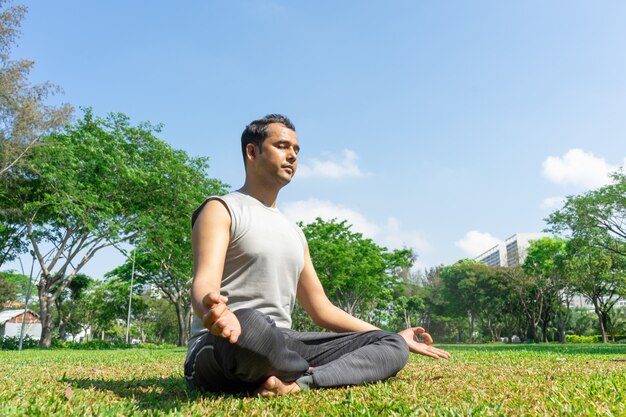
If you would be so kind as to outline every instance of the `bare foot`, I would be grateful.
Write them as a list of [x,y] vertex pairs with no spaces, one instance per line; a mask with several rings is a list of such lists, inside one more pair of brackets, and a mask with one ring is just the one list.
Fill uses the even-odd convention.
[[285,383],[276,377],[270,376],[261,386],[260,388],[255,391],[255,395],[267,398],[268,397],[293,393],[300,391],[300,387],[294,382],[289,383]]

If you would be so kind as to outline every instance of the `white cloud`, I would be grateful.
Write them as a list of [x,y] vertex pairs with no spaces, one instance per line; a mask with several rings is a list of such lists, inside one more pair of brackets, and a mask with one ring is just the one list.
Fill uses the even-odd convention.
[[[572,185],[584,187],[589,189],[600,187],[611,182],[609,175],[620,167],[609,164],[605,159],[597,157],[578,148],[568,150],[562,157],[549,156],[542,164],[543,172],[544,177],[554,183],[562,185]],[[626,157],[623,162],[626,164]]]
[[542,208],[547,209],[560,209],[563,205],[565,201],[565,197],[561,196],[551,196],[553,197],[548,197],[543,200],[541,206]]
[[455,242],[455,246],[459,247],[468,257],[475,257],[498,244],[502,243],[502,240],[489,234],[474,230],[466,233],[466,235],[461,239]]
[[311,199],[292,202],[281,205],[282,212],[293,221],[301,221],[306,224],[312,222],[318,217],[328,221],[335,218],[339,221],[345,220],[352,225],[352,231],[361,233],[367,238],[373,239],[377,244],[392,249],[399,249],[403,247],[410,247],[415,249],[420,257],[431,248],[430,244],[417,232],[405,229],[395,217],[389,217],[384,225],[370,221],[361,212],[330,202],[311,198]]
[[301,221],[306,224],[314,222],[317,217],[327,220],[335,218],[340,221],[344,220],[353,225],[352,230],[361,233],[366,236],[372,238],[380,232],[380,227],[374,223],[367,220],[364,215],[354,210],[326,201],[310,198],[310,199],[286,203],[281,205],[281,211],[289,218],[294,221]]
[[304,163],[299,163],[298,172],[298,176],[302,178],[321,177],[331,178],[352,177],[359,177],[365,175],[357,165],[358,155],[353,151],[347,149],[343,149],[342,156],[339,161],[335,160],[327,160],[323,161],[315,158],[310,159],[310,162]]

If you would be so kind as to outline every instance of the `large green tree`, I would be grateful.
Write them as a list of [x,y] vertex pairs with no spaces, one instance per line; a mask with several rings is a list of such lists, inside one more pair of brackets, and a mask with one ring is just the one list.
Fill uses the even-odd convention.
[[52,305],[73,279],[98,251],[106,247],[136,241],[171,218],[172,196],[176,193],[177,175],[167,164],[182,151],[176,151],[155,136],[159,128],[146,123],[133,126],[124,114],[112,114],[105,118],[95,117],[90,110],[86,110],[83,118],[60,133],[53,133],[42,140],[42,145],[33,149],[28,160],[12,173],[8,180],[2,182],[1,203],[19,213],[11,219],[25,226],[28,242],[42,271],[37,286],[39,293],[42,334],[40,345],[45,348],[50,345],[52,330]]
[[190,215],[208,195],[223,195],[226,191],[226,187],[223,183],[206,177],[207,163],[206,158],[190,158],[185,152],[174,152],[164,156],[161,162],[163,172],[167,174],[168,184],[160,190],[160,198],[162,209],[153,220],[156,227],[149,227],[136,242],[136,249],[125,264],[110,273],[129,281],[132,275],[134,262],[135,282],[155,286],[172,305],[176,313],[178,328],[178,345],[185,346],[190,335],[190,325],[193,313],[190,292],[193,269],[193,263],[191,241]]
[[[569,235],[579,238],[585,238],[589,242],[626,257],[626,175],[621,170],[612,175],[612,183],[594,190],[578,195],[568,196],[562,209],[554,212],[546,219],[550,230],[557,233]],[[596,239],[600,235],[604,235],[606,238]]]
[[603,341],[607,343],[611,313],[619,298],[626,297],[626,257],[605,249],[596,244],[591,243],[581,237],[569,240],[567,248],[569,256],[565,266],[570,280],[570,284],[575,291],[581,294],[590,301],[598,318],[598,322],[602,335]]
[[501,269],[492,267],[472,260],[465,259],[454,264],[443,268],[440,273],[443,282],[442,295],[445,301],[445,310],[451,317],[466,317],[468,321],[468,329],[470,340],[474,338],[476,324],[481,324],[489,333],[491,340],[498,340],[504,327],[505,317],[508,312],[509,300],[511,293],[511,288]]
[[408,249],[399,249],[390,251],[358,233],[351,230],[351,226],[345,221],[327,221],[317,218],[315,222],[303,226],[304,233],[307,238],[312,260],[321,282],[331,301],[340,308],[357,317],[380,324],[386,315],[386,311],[402,282],[400,275],[402,270],[411,266],[414,258],[412,251]]
[[7,7],[8,1],[0,0],[0,178],[10,172],[38,142],[42,137],[53,129],[61,126],[68,121],[72,111],[71,106],[67,105],[56,106],[45,103],[48,97],[60,91],[58,87],[49,83],[37,84],[32,84],[28,78],[35,62],[24,59],[12,60],[10,55],[19,35],[21,24],[28,9],[22,5]]
[[566,240],[556,237],[545,237],[531,242],[522,268],[526,274],[536,277],[536,283],[541,286],[542,294],[541,301],[543,305],[541,310],[542,330],[543,341],[548,342],[547,330],[552,317],[555,316],[559,330],[559,338],[561,342],[565,343],[565,333],[567,322],[569,318],[569,302],[572,297],[572,292],[565,275]]
[[554,212],[546,220],[551,231],[569,236],[567,270],[571,278],[572,287],[578,292],[586,296],[594,306],[604,340],[607,340],[607,334],[611,309],[620,297],[626,297],[624,278],[626,267],[626,176],[621,170],[612,175],[612,183],[585,193],[568,197],[562,209]]

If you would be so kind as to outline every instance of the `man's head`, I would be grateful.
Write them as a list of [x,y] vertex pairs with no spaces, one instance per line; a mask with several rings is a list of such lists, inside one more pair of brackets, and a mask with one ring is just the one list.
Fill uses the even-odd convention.
[[287,117],[279,114],[269,114],[262,118],[254,121],[247,125],[241,136],[241,145],[242,155],[244,159],[244,165],[246,161],[246,149],[248,144],[254,144],[260,151],[262,148],[262,144],[269,134],[268,126],[274,123],[278,123],[295,132],[295,127]]

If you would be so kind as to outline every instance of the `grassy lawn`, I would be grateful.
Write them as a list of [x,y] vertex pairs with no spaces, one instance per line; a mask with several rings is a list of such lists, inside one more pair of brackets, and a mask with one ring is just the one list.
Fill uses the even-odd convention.
[[165,415],[188,416],[268,416],[272,415],[359,416],[388,416],[551,415],[589,415],[626,416],[626,345],[495,345],[444,345],[454,355],[450,361],[434,361],[412,355],[408,366],[394,378],[386,382],[360,387],[302,392],[292,396],[268,399],[205,395],[187,390],[182,377],[182,365],[185,349],[92,351],[54,350],[0,351],[0,416],[160,416]]

